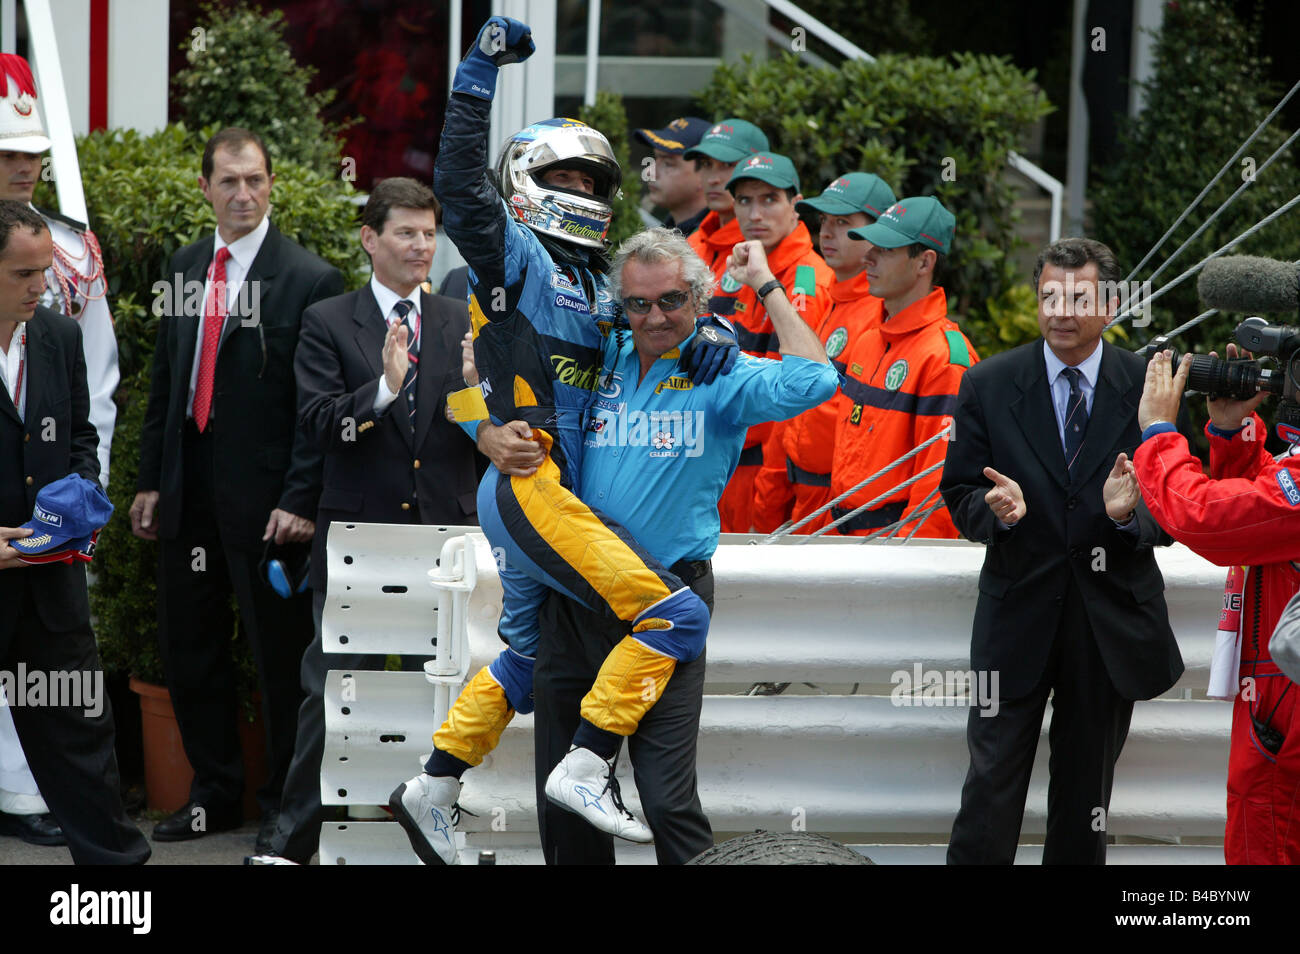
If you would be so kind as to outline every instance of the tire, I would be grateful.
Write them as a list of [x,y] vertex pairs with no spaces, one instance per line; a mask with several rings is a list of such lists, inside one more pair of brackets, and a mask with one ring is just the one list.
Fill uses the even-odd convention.
[[693,865],[874,865],[868,858],[838,843],[819,835],[801,832],[775,833],[760,831],[732,839],[703,852],[687,863]]

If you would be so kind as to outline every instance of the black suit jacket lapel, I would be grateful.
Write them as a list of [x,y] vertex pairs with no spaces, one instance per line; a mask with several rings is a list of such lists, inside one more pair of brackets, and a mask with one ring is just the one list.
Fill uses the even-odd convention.
[[[448,324],[435,306],[432,296],[422,292],[420,299],[421,318],[420,371],[417,381],[417,405],[415,447],[421,446],[436,415],[442,413],[441,403],[446,357],[451,351],[451,343],[447,342]],[[459,342],[456,342],[455,354],[459,357]]]
[[[10,396],[8,387],[0,387],[0,412],[5,414],[12,418],[14,422],[20,425],[24,423],[18,413],[15,402]],[[20,325],[13,333],[9,347],[17,347],[21,340],[20,336],[24,327]],[[30,350],[31,339],[29,330],[28,344],[29,342],[28,365],[30,362],[31,348]],[[0,353],[0,360],[4,360],[4,355]],[[24,370],[24,377],[28,375],[28,370]],[[29,394],[32,392],[28,383]]]
[[[239,328],[244,320],[256,317],[259,324],[267,319],[263,313],[268,303],[279,267],[282,236],[273,224],[269,224],[267,232],[254,259],[250,265],[234,305],[229,310],[222,332],[218,353],[232,333]],[[255,303],[256,309],[244,307],[245,303]]]
[[[1020,392],[1008,409],[1046,471],[1062,488],[1068,487],[1067,469],[1048,383],[1045,360],[1040,342],[1038,346],[1026,349],[1025,358],[1014,381]],[[1012,479],[1019,480],[1015,474],[1005,474]]]
[[[205,242],[196,258],[184,271],[181,299],[182,314],[172,317],[177,323],[175,365],[181,383],[185,388],[184,399],[188,401],[188,383],[198,352],[198,332],[200,320],[206,305],[206,276],[212,260],[213,241]],[[192,297],[187,289],[194,289],[197,283],[198,295]]]
[[1114,466],[1110,454],[1125,428],[1133,419],[1135,407],[1129,393],[1133,385],[1113,346],[1103,341],[1102,359],[1089,420],[1073,475],[1072,485],[1083,486],[1100,466]]
[[[38,317],[34,317],[26,323],[16,328],[11,339],[10,348],[19,346],[22,334],[26,332],[26,352],[22,359],[24,384],[26,392],[26,418],[31,421],[34,408],[39,410],[39,402],[43,396],[43,383],[49,376],[48,370],[57,358],[57,349],[52,339],[45,333],[45,329]],[[21,426],[23,419],[18,413],[15,400],[10,396],[7,388],[0,387],[0,412],[5,413]]]

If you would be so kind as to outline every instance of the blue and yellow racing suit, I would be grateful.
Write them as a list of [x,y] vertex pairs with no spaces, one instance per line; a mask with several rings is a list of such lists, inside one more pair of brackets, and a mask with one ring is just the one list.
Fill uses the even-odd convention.
[[549,454],[533,477],[510,477],[490,467],[479,488],[479,522],[492,545],[505,553],[500,575],[505,596],[498,632],[509,648],[470,680],[437,735],[427,770],[434,775],[458,775],[493,749],[513,713],[532,711],[532,669],[538,635],[537,611],[548,586],[628,623],[630,636],[612,652],[596,681],[603,699],[616,699],[581,729],[577,741],[611,758],[621,736],[630,735],[659,694],[678,660],[694,659],[703,649],[709,617],[704,602],[637,544],[623,528],[578,499],[584,415],[599,374],[604,334],[616,314],[600,255],[558,243],[546,244],[510,216],[485,171],[491,101],[455,92],[450,98],[435,173],[435,192],[444,206],[444,227],[470,266],[470,309],[476,360],[490,417],[497,424],[523,419]]

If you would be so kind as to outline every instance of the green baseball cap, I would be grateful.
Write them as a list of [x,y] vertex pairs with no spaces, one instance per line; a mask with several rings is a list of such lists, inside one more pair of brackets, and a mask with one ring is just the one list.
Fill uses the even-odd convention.
[[945,254],[949,251],[955,228],[955,217],[933,196],[905,198],[888,207],[875,223],[847,231],[851,238],[868,241],[879,247],[889,249],[918,243]]
[[697,144],[684,152],[683,157],[688,159],[706,157],[729,163],[733,163],[755,153],[766,151],[769,147],[768,137],[757,126],[745,120],[736,118],[727,118],[721,120],[707,130]]
[[849,215],[862,212],[877,220],[886,209],[897,201],[892,189],[881,179],[873,174],[854,172],[837,178],[828,184],[821,195],[811,199],[802,200],[796,204],[796,210],[803,213],[812,210],[829,215]]
[[782,189],[794,188],[797,193],[799,186],[797,174],[791,159],[773,152],[759,152],[736,164],[732,174],[725,187],[734,194],[736,182],[747,179],[755,179]]

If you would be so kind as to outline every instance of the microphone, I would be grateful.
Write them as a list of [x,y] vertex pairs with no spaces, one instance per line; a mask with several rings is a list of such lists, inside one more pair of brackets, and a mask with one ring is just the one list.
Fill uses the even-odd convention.
[[1296,264],[1258,256],[1230,256],[1212,260],[1206,264],[1198,279],[1197,288],[1202,304],[1208,307],[1230,312],[1247,313],[1296,311],[1300,306],[1300,270]]

